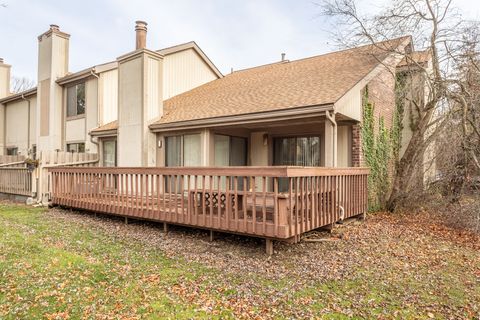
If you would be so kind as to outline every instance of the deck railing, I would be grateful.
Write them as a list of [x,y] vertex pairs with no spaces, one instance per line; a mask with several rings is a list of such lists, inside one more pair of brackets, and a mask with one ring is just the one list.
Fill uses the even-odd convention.
[[31,172],[27,168],[7,167],[0,167],[0,193],[5,193],[19,195],[28,196],[32,196],[32,176]]
[[179,167],[171,168],[143,167],[139,168],[103,167],[59,167],[50,169],[52,188],[52,200],[54,204],[130,217],[249,235],[274,239],[289,239],[298,240],[301,233],[331,224],[339,220],[364,213],[367,209],[367,183],[368,169],[362,168],[249,167]]

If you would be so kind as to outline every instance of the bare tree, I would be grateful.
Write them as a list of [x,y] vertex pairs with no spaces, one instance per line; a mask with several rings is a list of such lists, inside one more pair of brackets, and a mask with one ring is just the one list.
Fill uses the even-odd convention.
[[35,82],[32,80],[28,78],[24,77],[21,78],[17,77],[12,77],[11,84],[11,88],[12,92],[17,93],[22,92],[35,87]]
[[452,0],[393,0],[376,15],[363,15],[358,11],[356,0],[323,0],[322,5],[323,14],[333,19],[338,31],[335,35],[338,43],[344,46],[353,46],[363,43],[372,43],[405,35],[411,35],[414,43],[429,50],[431,57],[431,63],[427,66],[418,63],[408,51],[394,52],[404,56],[405,60],[417,69],[423,70],[425,84],[428,89],[428,96],[420,103],[411,100],[412,110],[411,123],[407,124],[411,130],[411,138],[406,144],[405,152],[397,161],[390,195],[387,204],[387,209],[392,210],[405,201],[412,189],[420,183],[416,176],[418,172],[418,167],[422,166],[425,152],[438,135],[447,117],[453,110],[452,101],[461,102],[464,96],[463,92],[459,88],[459,83],[453,68],[461,57],[467,44],[461,37],[472,27],[473,23],[462,20],[461,15],[452,5]]

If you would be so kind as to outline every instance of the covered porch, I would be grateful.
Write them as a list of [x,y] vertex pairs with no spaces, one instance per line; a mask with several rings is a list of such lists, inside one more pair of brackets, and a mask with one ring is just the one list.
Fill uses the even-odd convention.
[[337,114],[324,112],[313,116],[298,118],[276,119],[235,123],[218,123],[207,128],[203,127],[195,128],[190,126],[171,128],[167,126],[157,131],[157,157],[156,162],[158,167],[187,166],[213,166],[217,167],[232,166],[290,166],[313,167],[357,167],[361,165],[358,160],[359,140],[355,138],[359,127],[355,121]]

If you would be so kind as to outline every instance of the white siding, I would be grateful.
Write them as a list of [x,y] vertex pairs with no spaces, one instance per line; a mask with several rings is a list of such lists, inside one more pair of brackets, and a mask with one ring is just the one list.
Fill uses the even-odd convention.
[[337,167],[350,167],[352,163],[351,162],[351,151],[352,147],[351,140],[351,126],[338,126],[337,131]]
[[5,113],[6,119],[6,126],[5,130],[6,136],[5,143],[6,141],[6,147],[17,147],[20,154],[27,156],[28,154],[28,150],[35,142],[35,125],[36,103],[36,97],[30,99],[30,147],[28,144],[28,103],[24,100],[20,100],[7,104]]
[[105,124],[117,120],[118,116],[118,70],[114,69],[100,74],[99,87],[99,104],[101,109],[100,116],[100,124]]
[[118,166],[139,166],[142,164],[143,120],[143,110],[138,110],[142,107],[143,91],[142,84],[144,77],[142,70],[143,66],[143,61],[141,56],[136,57],[119,64],[119,116],[118,120],[119,124],[118,133]]
[[81,119],[69,120],[66,121],[65,136],[66,143],[73,142],[81,142],[85,141],[85,118],[79,118]]
[[147,112],[146,116],[148,121],[156,119],[160,116],[161,108],[161,87],[160,83],[161,79],[160,73],[162,72],[160,67],[161,63],[159,60],[149,57],[146,58],[148,75],[146,83],[146,92]]
[[213,80],[217,79],[217,76],[193,49],[188,49],[176,53],[165,56],[163,65],[164,69],[163,76],[163,99],[165,100],[171,97],[192,89]]
[[357,85],[354,87],[335,103],[335,111],[350,118],[358,121],[362,121],[361,91],[363,88],[363,82],[362,85]]

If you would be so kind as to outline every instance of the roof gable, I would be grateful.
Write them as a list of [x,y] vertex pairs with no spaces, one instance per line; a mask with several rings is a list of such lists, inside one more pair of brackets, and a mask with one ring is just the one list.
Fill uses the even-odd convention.
[[294,61],[286,61],[238,71],[216,80],[164,101],[164,115],[154,126],[169,123],[230,116],[244,114],[282,110],[301,107],[333,104],[390,55],[397,47],[410,41],[410,37],[402,37],[397,39],[351,49],[335,52]]

